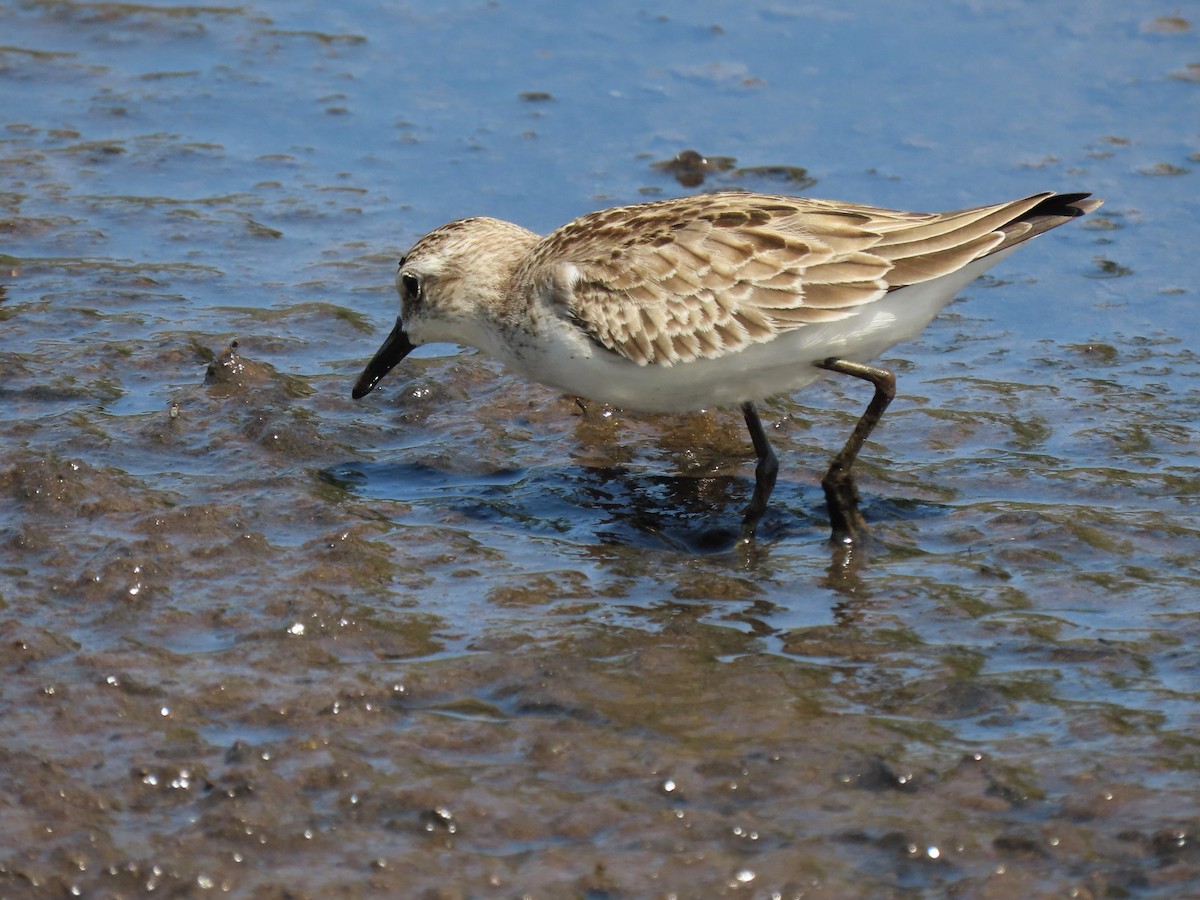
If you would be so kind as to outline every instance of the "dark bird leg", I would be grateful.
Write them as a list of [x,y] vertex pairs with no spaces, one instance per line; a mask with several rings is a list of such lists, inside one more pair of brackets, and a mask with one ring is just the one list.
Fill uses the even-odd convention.
[[756,468],[756,486],[751,500],[745,511],[739,539],[746,541],[752,539],[760,519],[765,511],[776,481],[778,470],[777,459],[767,437],[753,402],[744,402],[741,407],[758,460]]
[[820,368],[870,381],[875,387],[874,396],[842,449],[835,457],[822,481],[830,518],[833,541],[843,543],[853,543],[866,534],[867,526],[858,508],[858,496],[851,469],[859,451],[895,395],[895,376],[889,370],[832,357],[816,364]]

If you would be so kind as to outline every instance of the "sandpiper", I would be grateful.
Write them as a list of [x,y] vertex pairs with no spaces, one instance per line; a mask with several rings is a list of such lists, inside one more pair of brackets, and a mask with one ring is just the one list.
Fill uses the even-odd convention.
[[737,405],[744,415],[757,458],[755,489],[741,523],[741,539],[751,540],[773,490],[779,466],[754,404],[770,396],[793,391],[831,371],[872,382],[875,396],[822,480],[835,540],[851,542],[865,531],[851,474],[853,460],[896,392],[894,374],[866,362],[919,333],[962,288],[1025,241],[1100,206],[1089,194],[1044,192],[999,204],[943,213],[912,213],[839,202],[753,193],[721,192],[608,209],[586,215],[543,237],[510,222],[483,217],[456,220],[423,236],[400,262],[397,280],[401,308],[395,327],[361,374],[351,394],[361,399],[416,346],[431,342],[454,342],[487,352],[527,378],[579,397],[637,411],[668,412]]

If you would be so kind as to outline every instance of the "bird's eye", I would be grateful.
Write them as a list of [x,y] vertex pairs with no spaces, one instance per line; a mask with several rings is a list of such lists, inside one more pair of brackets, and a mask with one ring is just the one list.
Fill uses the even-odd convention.
[[419,299],[420,295],[420,281],[416,276],[408,273],[401,274],[401,284],[407,296],[415,300]]

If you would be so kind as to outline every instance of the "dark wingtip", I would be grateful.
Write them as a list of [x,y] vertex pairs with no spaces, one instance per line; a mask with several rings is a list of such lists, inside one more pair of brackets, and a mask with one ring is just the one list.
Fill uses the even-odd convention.
[[1085,192],[1055,194],[1040,202],[1022,218],[1028,219],[1037,216],[1057,216],[1071,218],[1082,216],[1098,208],[1103,202],[1103,198],[1093,198],[1091,194]]
[[1093,197],[1088,194],[1084,194],[1079,200],[1069,205],[1078,210],[1078,215],[1083,215],[1091,212],[1101,206],[1104,202],[1103,198]]
[[1103,201],[1086,192],[1064,193],[1057,194],[1047,192],[1026,199],[1032,200],[1041,197],[1034,205],[999,230],[1006,232],[1006,238],[993,252],[1019,244],[1073,219],[1083,216],[1099,207]]

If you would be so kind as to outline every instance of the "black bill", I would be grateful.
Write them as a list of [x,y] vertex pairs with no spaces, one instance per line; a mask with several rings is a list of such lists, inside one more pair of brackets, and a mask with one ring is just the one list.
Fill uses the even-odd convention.
[[352,397],[357,400],[369,393],[384,376],[413,350],[415,345],[411,343],[399,317],[395,326],[382,345],[369,362],[352,389]]

